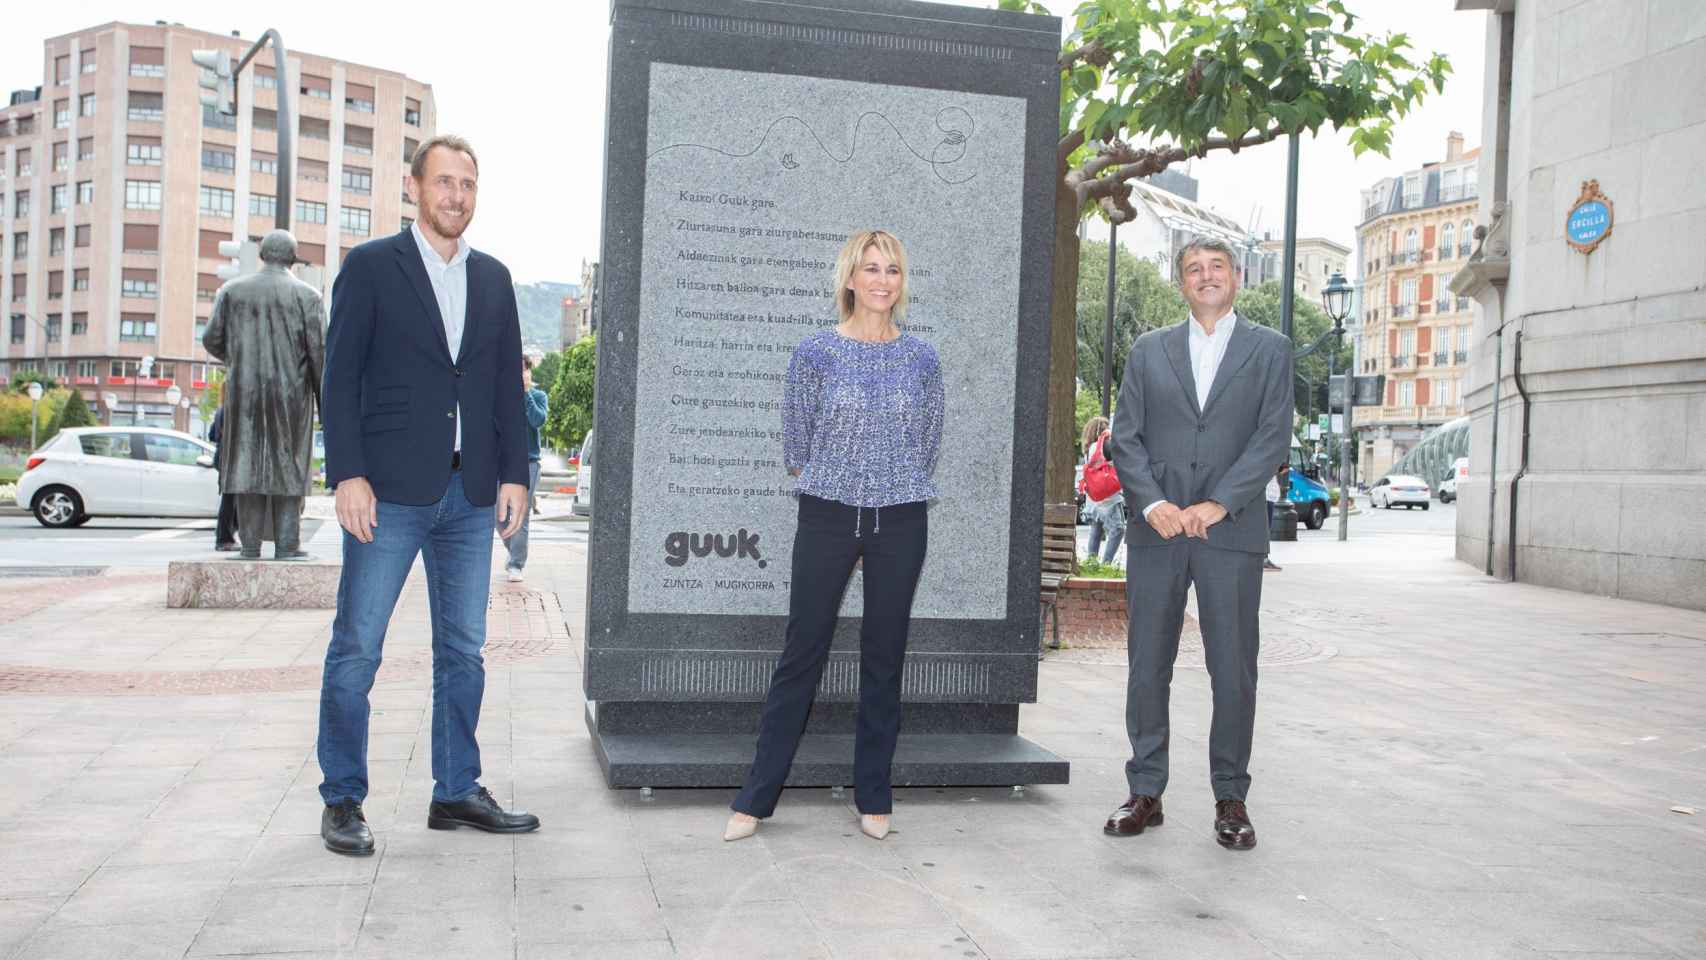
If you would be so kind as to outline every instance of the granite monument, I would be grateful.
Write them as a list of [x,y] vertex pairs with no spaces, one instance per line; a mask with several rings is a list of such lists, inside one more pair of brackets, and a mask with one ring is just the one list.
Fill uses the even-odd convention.
[[[1019,703],[1036,700],[1042,466],[1055,163],[1058,19],[905,0],[614,0],[612,22],[596,418],[599,453],[589,559],[585,677],[589,727],[611,786],[737,786],[750,760],[760,706],[783,639],[795,508],[780,446],[782,379],[795,343],[834,320],[832,261],[849,232],[866,227],[892,231],[908,246],[912,298],[905,329],[937,347],[946,380],[947,412],[928,556],[918,591],[903,684],[904,714],[894,784],[1012,784],[1065,782],[1066,762],[1016,735]],[[790,784],[850,783],[861,584],[848,586],[841,624]]]

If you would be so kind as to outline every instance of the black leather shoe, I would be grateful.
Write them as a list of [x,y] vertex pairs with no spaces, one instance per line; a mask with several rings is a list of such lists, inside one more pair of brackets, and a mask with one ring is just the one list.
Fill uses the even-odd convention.
[[234,552],[240,549],[239,545],[234,542],[229,543],[222,543],[216,544],[215,551],[222,552]]
[[446,830],[467,826],[493,833],[521,833],[537,830],[541,823],[537,817],[521,810],[509,812],[502,809],[486,788],[480,787],[475,794],[456,802],[430,802],[427,826],[431,829]]
[[366,822],[360,803],[348,798],[335,804],[327,805],[323,811],[321,833],[326,848],[336,853],[353,856],[368,856],[375,852],[374,838]]
[[1160,797],[1144,795],[1131,795],[1107,820],[1104,826],[1104,832],[1110,835],[1121,836],[1139,835],[1148,827],[1161,825],[1164,821]]
[[1249,850],[1256,846],[1256,835],[1247,813],[1244,801],[1226,799],[1217,801],[1215,827],[1217,842],[1223,847],[1233,850]]

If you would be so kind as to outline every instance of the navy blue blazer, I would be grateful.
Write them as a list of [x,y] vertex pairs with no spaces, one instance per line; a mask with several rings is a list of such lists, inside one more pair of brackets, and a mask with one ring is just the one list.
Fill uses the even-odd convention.
[[467,498],[476,506],[492,506],[500,483],[528,484],[528,427],[523,407],[522,360],[518,313],[510,273],[498,260],[474,250],[468,255],[466,319],[458,357],[452,358],[437,301],[410,228],[395,235],[358,244],[344,259],[333,286],[321,404],[327,485],[365,476],[379,500],[410,505],[428,505],[441,499],[449,483],[458,404],[462,415],[461,469]]

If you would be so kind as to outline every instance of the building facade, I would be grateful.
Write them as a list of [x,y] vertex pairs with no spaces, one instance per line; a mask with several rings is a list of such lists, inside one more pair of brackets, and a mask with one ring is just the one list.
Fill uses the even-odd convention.
[[[1350,277],[1348,267],[1351,249],[1324,237],[1300,237],[1296,240],[1294,299],[1320,306],[1322,302],[1321,294],[1334,272]],[[1262,255],[1260,272],[1247,278],[1247,285],[1254,286],[1270,280],[1279,280],[1283,271],[1284,253],[1284,241],[1268,235],[1260,244]]]
[[[273,228],[278,192],[278,78],[271,49],[263,50],[237,78],[237,117],[202,107],[193,49],[222,49],[239,59],[252,42],[157,21],[154,25],[108,23],[44,41],[41,87],[13,94],[0,116],[0,297],[8,320],[0,375],[33,368],[81,389],[103,418],[194,428],[195,401],[217,365],[199,345],[219,281],[219,242],[257,238]],[[328,289],[343,254],[357,243],[398,230],[416,216],[402,180],[415,146],[432,136],[437,122],[431,87],[395,72],[293,51],[287,64],[296,160],[290,228],[298,241],[304,277]],[[176,412],[164,404],[165,390],[176,383],[190,403]],[[143,356],[156,358],[149,377],[140,377]]]
[[1349,323],[1356,345],[1354,365],[1359,376],[1385,375],[1385,396],[1381,407],[1357,407],[1354,412],[1358,478],[1366,484],[1378,480],[1430,430],[1462,415],[1464,387],[1473,349],[1471,298],[1450,293],[1449,282],[1471,254],[1479,192],[1479,150],[1464,151],[1462,134],[1454,132],[1447,139],[1445,160],[1380,181],[1362,193],[1363,220],[1358,229],[1358,313]]
[[1706,19],[1700,4],[1651,0],[1593,0],[1564,4],[1519,0],[1456,0],[1467,26],[1481,20],[1485,27],[1483,195],[1477,212],[1487,236],[1453,282],[1476,300],[1475,345],[1467,402],[1471,422],[1470,479],[1460,484],[1456,543],[1458,557],[1502,579],[1706,610],[1706,266],[1706,180],[1697,171],[1706,140]]

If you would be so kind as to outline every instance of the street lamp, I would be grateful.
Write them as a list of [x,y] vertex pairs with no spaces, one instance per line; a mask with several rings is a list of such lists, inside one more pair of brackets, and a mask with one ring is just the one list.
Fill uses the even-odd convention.
[[37,431],[38,419],[37,410],[39,401],[43,394],[43,386],[38,382],[32,382],[28,385],[27,392],[31,402],[31,452],[35,451],[37,444]]
[[[1346,475],[1348,464],[1352,406],[1352,375],[1347,371],[1342,396],[1343,411],[1340,434],[1340,458],[1337,476],[1340,487],[1340,519],[1338,540],[1345,541],[1348,536],[1348,511],[1349,493]],[[1322,293],[1323,308],[1334,324],[1334,333],[1342,339],[1344,320],[1349,312],[1353,289],[1341,272],[1334,272]],[[1331,384],[1338,343],[1329,354],[1329,384]],[[1328,411],[1329,431],[1332,425],[1331,418],[1332,413],[1331,392],[1329,388]]]

